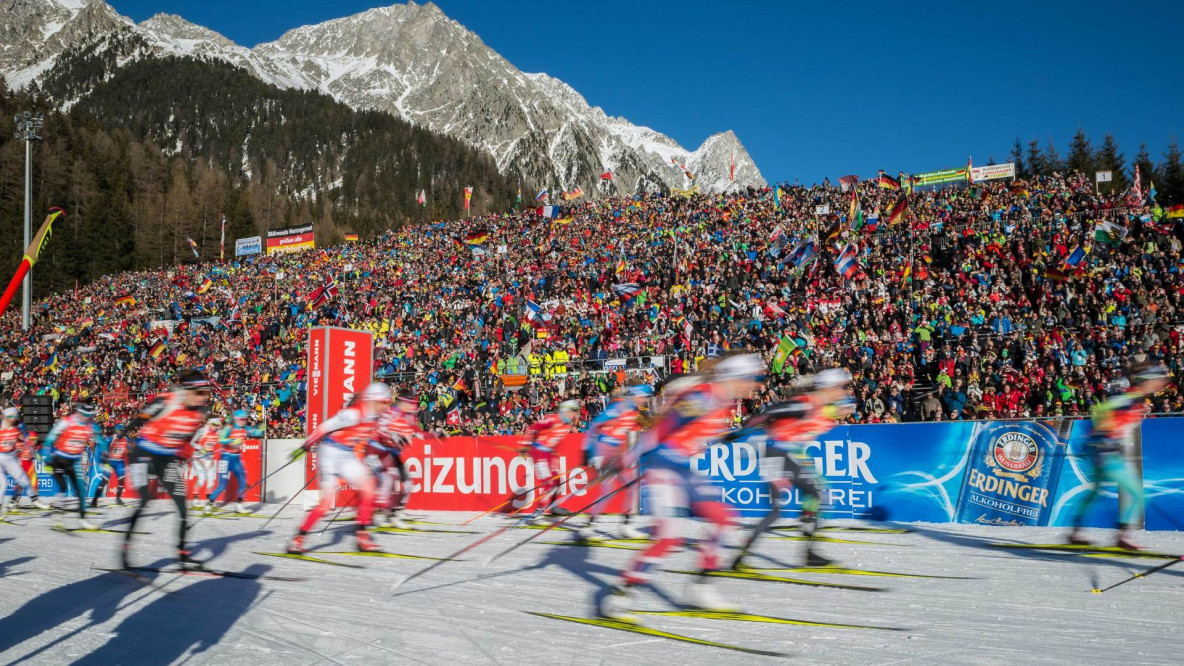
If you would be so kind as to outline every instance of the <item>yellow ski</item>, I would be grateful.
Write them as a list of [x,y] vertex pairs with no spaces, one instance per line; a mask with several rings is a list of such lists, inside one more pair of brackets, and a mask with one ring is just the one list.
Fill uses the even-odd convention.
[[714,647],[752,654],[778,657],[787,656],[783,653],[761,650],[700,639],[650,628],[632,623],[602,618],[586,618],[535,612],[527,612],[532,615],[629,632],[710,647]]

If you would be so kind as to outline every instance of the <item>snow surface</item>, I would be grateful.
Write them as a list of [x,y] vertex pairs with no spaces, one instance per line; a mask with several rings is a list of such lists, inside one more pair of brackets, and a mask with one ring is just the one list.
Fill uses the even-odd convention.
[[[591,597],[609,584],[634,553],[626,550],[529,544],[488,566],[486,558],[534,532],[517,529],[392,591],[392,585],[429,562],[325,555],[329,559],[365,566],[355,569],[255,555],[252,551],[281,551],[300,510],[292,507],[260,534],[262,519],[201,519],[191,532],[198,554],[223,569],[309,577],[304,583],[162,576],[172,594],[164,594],[118,574],[91,570],[115,565],[119,535],[71,535],[50,531],[50,516],[13,516],[20,526],[0,523],[0,663],[75,664],[152,663],[221,664],[423,663],[432,664],[597,664],[774,663],[780,660],[527,615],[526,610],[589,617]],[[1184,644],[1184,566],[1160,572],[1097,596],[1088,591],[1096,584],[1109,585],[1162,560],[1104,558],[998,549],[989,544],[1010,542],[1053,543],[1065,535],[1061,530],[917,524],[909,534],[826,533],[863,544],[825,543],[818,549],[849,567],[893,572],[972,577],[971,581],[786,573],[778,575],[886,588],[884,592],[832,590],[769,582],[721,579],[717,589],[750,613],[817,621],[897,627],[901,632],[649,616],[647,626],[699,638],[788,653],[795,664],[1003,663],[1178,664]],[[170,502],[152,504],[134,558],[141,564],[169,565],[176,521]],[[442,557],[471,542],[476,534],[424,533],[375,535],[390,552]],[[691,577],[658,571],[653,590],[638,594],[637,608],[671,610]],[[487,531],[505,523],[501,517],[485,517],[468,526],[457,526],[472,514],[423,514],[424,528]],[[323,534],[310,537],[309,546],[322,550],[352,550],[348,523],[335,523]],[[765,556],[797,566],[803,543],[769,539],[757,549]],[[1184,533],[1140,534],[1148,546],[1171,553],[1184,551]],[[693,568],[697,554],[688,550],[672,556],[664,568]],[[118,529],[130,509],[104,509],[102,523]],[[570,535],[554,530],[537,541],[566,540]],[[1112,539],[1113,532],[1097,530],[1092,535]],[[755,566],[776,566],[757,558]]]

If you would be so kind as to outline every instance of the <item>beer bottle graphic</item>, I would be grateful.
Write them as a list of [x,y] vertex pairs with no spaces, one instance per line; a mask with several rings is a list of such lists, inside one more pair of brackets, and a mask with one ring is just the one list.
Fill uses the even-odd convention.
[[1047,525],[1067,447],[1072,421],[1065,419],[1058,421],[977,422],[972,433],[970,450],[958,503],[957,522],[964,523],[1041,526]]

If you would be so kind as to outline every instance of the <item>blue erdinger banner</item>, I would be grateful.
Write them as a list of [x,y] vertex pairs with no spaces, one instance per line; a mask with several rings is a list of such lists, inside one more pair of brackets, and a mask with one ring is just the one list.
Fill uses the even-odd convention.
[[[957,422],[840,426],[804,446],[801,464],[822,482],[823,517],[833,518],[1010,525],[1069,526],[1092,482],[1094,465],[1085,447],[1089,421]],[[717,482],[723,499],[744,516],[761,516],[770,509],[770,487],[761,476],[759,461],[764,452],[765,436],[755,433],[736,441],[713,445],[692,461],[694,471]],[[1184,515],[1184,448],[1176,447],[1172,438],[1184,419],[1147,419],[1142,429],[1141,450],[1148,501],[1147,529],[1181,529],[1167,517]],[[1098,501],[1084,514],[1084,525],[1112,527],[1117,513],[1117,494],[1112,484],[1103,484]],[[792,517],[800,508],[801,499],[796,489],[781,493],[786,513]],[[1139,460],[1138,450],[1132,450],[1132,460]]]

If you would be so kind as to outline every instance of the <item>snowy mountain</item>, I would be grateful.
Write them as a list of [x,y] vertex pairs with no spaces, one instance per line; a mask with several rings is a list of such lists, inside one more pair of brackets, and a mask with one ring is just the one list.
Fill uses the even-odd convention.
[[[176,16],[160,14],[136,26],[100,0],[23,0],[0,7],[0,72],[11,87],[23,87],[44,77],[67,47],[104,49],[104,41],[130,30],[150,45],[149,53],[181,55],[223,60],[279,87],[321,91],[353,108],[386,111],[430,130],[452,136],[493,156],[500,170],[549,187],[553,193],[580,185],[588,193],[608,193],[598,176],[611,169],[617,191],[649,191],[692,185],[678,164],[684,164],[702,190],[712,192],[766,183],[736,135],[729,130],[709,137],[696,151],[689,151],[661,133],[606,114],[565,83],[545,74],[523,73],[431,3],[395,5],[288,31],[279,40],[247,49],[210,30]],[[735,182],[729,180],[729,169],[734,156]]]

